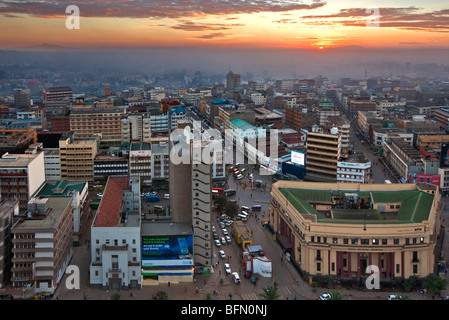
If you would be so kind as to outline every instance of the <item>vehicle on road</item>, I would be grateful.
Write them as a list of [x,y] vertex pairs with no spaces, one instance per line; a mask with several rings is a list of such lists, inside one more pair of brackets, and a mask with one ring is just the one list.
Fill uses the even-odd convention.
[[216,240],[220,238],[218,236],[217,233],[213,233],[213,237],[215,241]]
[[237,220],[242,220],[240,221],[246,222],[247,220],[247,216],[242,214],[238,214],[237,216]]
[[231,243],[231,239],[230,236],[226,236],[225,239],[226,237],[226,242],[229,243]]
[[220,239],[222,244],[223,244],[223,245],[227,243],[225,237],[221,237]]
[[225,223],[226,226],[229,226],[233,224],[233,220],[227,220]]
[[226,227],[225,223],[224,222],[220,222],[220,226],[222,229]]
[[233,272],[232,275],[232,277],[234,281],[234,283],[239,284],[240,282],[240,278],[237,272]]
[[329,300],[331,299],[331,295],[328,293],[322,293],[324,294],[320,295],[319,300]]
[[160,200],[159,196],[155,195],[147,195],[146,197],[146,201],[149,202],[159,202]]
[[225,265],[224,263],[224,266],[226,274],[231,274],[231,270],[230,265],[226,263]]
[[226,258],[226,255],[224,251],[222,250],[220,250],[219,253],[221,258],[224,259]]
[[215,240],[215,243],[217,247],[221,247],[221,244],[219,240],[217,240],[219,239]]
[[389,296],[388,294],[387,300],[397,300],[401,299],[401,296],[396,295],[392,294],[390,294]]
[[169,194],[164,194],[164,199],[169,200],[170,199]]
[[252,208],[253,211],[261,211],[262,210],[261,205],[253,205]]
[[241,211],[250,211],[250,208],[246,206],[241,206]]
[[223,229],[222,231],[225,236],[227,236],[229,234],[227,230],[228,229]]
[[231,196],[236,194],[236,190],[234,189],[226,189],[228,190],[224,190],[226,191],[224,192],[226,196]]
[[242,176],[244,175],[240,174],[238,175],[237,176],[237,180],[240,180],[244,177]]

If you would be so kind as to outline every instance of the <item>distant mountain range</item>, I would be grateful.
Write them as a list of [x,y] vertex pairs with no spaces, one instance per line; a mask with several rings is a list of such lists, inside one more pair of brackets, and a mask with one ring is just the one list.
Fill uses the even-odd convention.
[[19,47],[14,49],[14,50],[18,50],[37,51],[43,51],[56,50],[60,50],[71,49],[68,47],[52,44],[44,43],[43,44],[28,46]]

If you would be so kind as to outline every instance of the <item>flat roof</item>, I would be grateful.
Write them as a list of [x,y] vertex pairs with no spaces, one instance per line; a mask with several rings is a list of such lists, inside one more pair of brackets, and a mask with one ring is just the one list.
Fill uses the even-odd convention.
[[174,235],[189,234],[193,234],[192,224],[187,222],[170,222],[166,221],[160,222],[156,222],[144,221],[141,225],[141,236],[155,236]]
[[41,219],[27,219],[20,223],[16,225],[16,231],[27,228],[33,229],[38,228],[45,229],[54,227],[63,214],[66,208],[71,205],[72,198],[68,197],[49,197],[47,201],[48,206],[51,210],[45,218]]
[[70,193],[76,191],[81,193],[86,186],[88,182],[70,182],[65,180],[61,180],[56,182],[51,182],[45,181],[41,186],[31,197],[42,197],[69,196]]

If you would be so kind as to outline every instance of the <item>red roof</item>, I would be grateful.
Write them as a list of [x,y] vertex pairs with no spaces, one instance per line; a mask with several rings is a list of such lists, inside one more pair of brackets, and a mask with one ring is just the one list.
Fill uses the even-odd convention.
[[129,189],[129,177],[109,177],[99,208],[97,210],[97,215],[94,223],[94,227],[116,227],[119,220],[120,212],[122,203],[123,193],[124,189]]

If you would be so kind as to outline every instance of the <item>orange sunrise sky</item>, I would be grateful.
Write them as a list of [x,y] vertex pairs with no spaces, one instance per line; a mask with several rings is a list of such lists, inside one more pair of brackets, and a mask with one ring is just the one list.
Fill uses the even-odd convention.
[[[0,49],[16,48],[46,44],[78,48],[109,47],[202,46],[303,48],[323,49],[342,46],[385,47],[447,47],[449,43],[449,3],[445,1],[362,1],[308,0],[288,1],[274,0],[270,1],[194,0],[139,0],[63,1],[49,0],[44,2],[24,0],[20,1],[0,1]],[[68,5],[76,5],[80,11],[80,29],[66,29],[66,19],[71,15],[65,11]],[[377,8],[379,25],[367,24],[377,21],[369,19],[377,12],[367,8]]]

